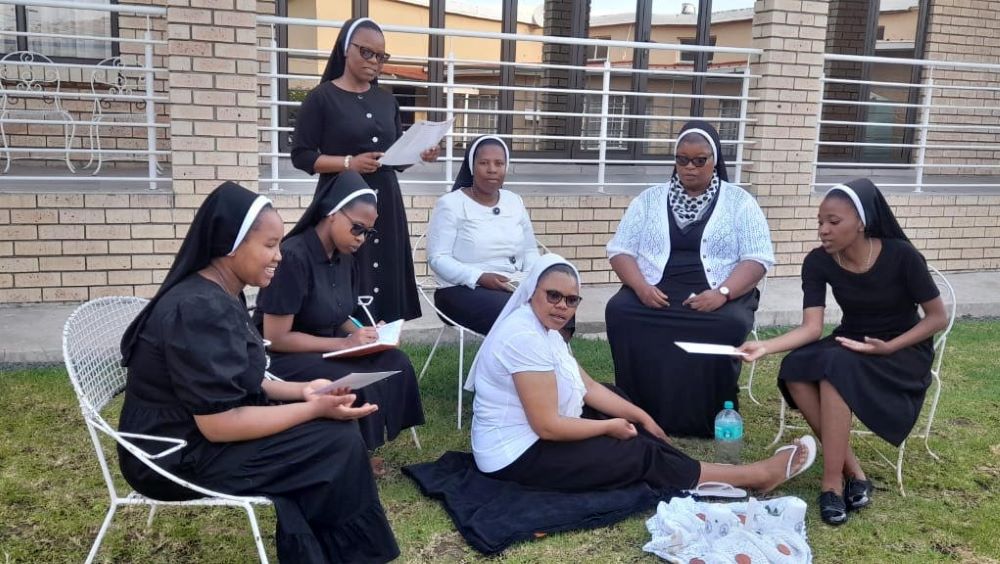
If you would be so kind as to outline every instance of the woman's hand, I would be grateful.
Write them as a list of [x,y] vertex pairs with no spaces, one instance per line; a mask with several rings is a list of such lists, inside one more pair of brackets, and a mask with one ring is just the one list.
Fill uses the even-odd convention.
[[310,396],[310,403],[316,410],[317,417],[345,421],[359,419],[377,411],[378,405],[366,403],[358,407],[350,407],[356,399],[356,394],[337,395],[320,394]]
[[681,303],[694,310],[704,312],[712,312],[722,307],[728,299],[718,291],[713,289],[709,289],[688,298]]
[[858,353],[876,355],[888,355],[895,352],[894,348],[887,342],[877,338],[865,337],[863,342],[843,337],[836,337],[836,339],[842,346]]
[[635,291],[641,302],[649,308],[658,309],[669,306],[669,302],[667,296],[654,285],[646,284]]
[[420,158],[425,162],[433,162],[437,160],[440,154],[440,147],[436,145],[424,151],[420,154]]
[[375,172],[380,166],[378,159],[385,154],[381,152],[367,152],[353,156],[350,161],[349,170],[364,174]]
[[614,438],[622,440],[627,440],[633,438],[637,435],[637,431],[634,425],[626,419],[620,418],[614,418],[605,421],[606,425],[605,434]]
[[367,326],[359,328],[348,336],[345,340],[345,348],[351,348],[371,344],[378,340],[377,328]]
[[315,379],[307,383],[302,389],[302,401],[310,401],[319,396],[325,395],[342,396],[347,396],[350,392],[350,387],[341,387],[320,393],[316,392],[325,388],[333,384],[330,380],[321,378]]
[[659,425],[650,417],[650,418],[640,423],[646,431],[655,437],[669,444],[671,443],[670,439]]
[[747,363],[751,363],[755,361],[769,353],[769,352],[763,342],[757,341],[748,341],[736,349],[740,352],[746,353],[746,355],[742,357],[743,362]]
[[477,283],[480,286],[488,289],[499,290],[508,292],[512,292],[512,289],[509,278],[496,273],[485,272],[478,278]]

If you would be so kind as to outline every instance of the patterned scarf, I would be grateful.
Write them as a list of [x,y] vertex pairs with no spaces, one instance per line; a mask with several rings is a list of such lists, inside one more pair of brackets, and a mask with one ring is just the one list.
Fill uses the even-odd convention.
[[700,195],[693,197],[689,196],[676,175],[672,177],[668,186],[669,192],[668,201],[678,227],[682,229],[700,220],[705,212],[710,206],[719,190],[720,182],[718,173],[714,173],[707,189]]

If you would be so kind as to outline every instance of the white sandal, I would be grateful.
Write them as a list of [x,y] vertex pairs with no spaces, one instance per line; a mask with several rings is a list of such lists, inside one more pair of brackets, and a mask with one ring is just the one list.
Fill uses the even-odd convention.
[[736,499],[743,499],[748,497],[747,491],[743,489],[737,488],[730,484],[722,482],[709,481],[700,483],[695,488],[684,491],[696,497],[701,498]]
[[[797,476],[809,469],[816,459],[817,453],[817,444],[814,438],[810,435],[806,435],[798,439],[799,444],[794,443],[780,447],[775,451],[775,455],[787,450],[791,449],[792,453],[788,460],[786,467],[785,479],[788,480]],[[807,449],[807,458],[803,466],[793,473],[792,470],[793,464],[800,446]]]

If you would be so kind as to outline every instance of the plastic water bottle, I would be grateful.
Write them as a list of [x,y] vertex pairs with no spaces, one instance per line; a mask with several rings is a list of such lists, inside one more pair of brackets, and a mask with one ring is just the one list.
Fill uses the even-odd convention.
[[723,410],[719,412],[715,419],[714,427],[716,446],[716,461],[721,463],[736,464],[740,463],[743,440],[743,419],[735,409],[732,401],[725,401]]

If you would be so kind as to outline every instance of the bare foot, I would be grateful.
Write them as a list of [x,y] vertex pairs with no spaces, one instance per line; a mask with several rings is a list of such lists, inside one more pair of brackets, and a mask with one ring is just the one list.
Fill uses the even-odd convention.
[[372,471],[376,478],[381,478],[385,476],[387,472],[384,459],[381,457],[371,457],[370,460]]
[[799,448],[782,450],[773,456],[760,462],[765,468],[767,477],[759,489],[761,493],[768,493],[786,481],[787,481],[786,472],[788,465],[789,458],[794,455],[794,460],[792,465],[790,474],[794,475],[804,466],[808,458],[808,451],[798,438],[792,443]]

